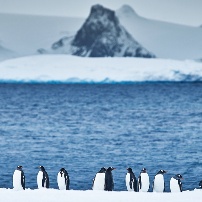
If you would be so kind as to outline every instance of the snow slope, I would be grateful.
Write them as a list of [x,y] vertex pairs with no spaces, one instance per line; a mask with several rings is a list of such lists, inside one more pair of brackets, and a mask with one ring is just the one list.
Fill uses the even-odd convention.
[[11,58],[13,58],[19,56],[18,54],[12,51],[5,48],[0,45],[0,61],[5,60]]
[[163,202],[161,201],[168,202],[177,202],[181,201],[186,202],[198,202],[202,196],[202,190],[187,191],[180,193],[150,193],[130,192],[124,191],[120,192],[112,191],[114,192],[97,191],[93,191],[89,190],[85,191],[80,191],[72,190],[68,191],[64,190],[48,189],[41,189],[33,190],[27,189],[24,191],[15,191],[11,189],[0,189],[1,202],[11,202],[16,201],[25,202],[29,201],[30,202],[40,202],[44,201],[53,202],[62,202],[66,201],[71,202],[101,202],[105,201],[112,202],[116,201],[117,202]]
[[199,27],[195,27],[187,26],[159,21],[147,19],[139,16],[130,6],[124,5],[120,9],[116,11],[116,15],[117,15],[121,23],[134,38],[147,49],[154,53],[158,57],[162,58],[183,59],[197,59],[202,57],[202,29]]
[[7,60],[0,63],[0,81],[15,82],[62,82],[66,83],[83,82],[83,83],[88,82],[109,83],[116,82],[132,82],[155,81],[202,81],[202,63],[191,61],[181,61],[164,59],[150,58],[152,59],[136,58],[122,58],[118,57],[94,58],[86,58],[68,55],[37,55]]
[[85,19],[79,18],[64,17],[38,16],[27,15],[9,14],[0,14],[0,25],[1,29],[0,34],[0,44],[5,47],[20,54],[21,55],[25,55],[36,54],[39,48],[49,48],[53,42],[64,36],[69,36],[74,35],[81,26]]

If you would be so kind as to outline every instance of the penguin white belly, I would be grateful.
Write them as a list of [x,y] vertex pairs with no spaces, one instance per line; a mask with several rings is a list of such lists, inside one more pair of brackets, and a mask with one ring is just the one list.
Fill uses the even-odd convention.
[[149,177],[147,173],[141,173],[141,189],[139,189],[139,192],[147,192],[149,189]]
[[105,180],[105,173],[97,173],[94,180],[93,188],[91,189],[96,190],[104,190]]
[[13,188],[16,190],[23,190],[23,188],[21,184],[21,171],[17,170],[15,170],[13,176]]
[[133,182],[132,185],[132,190],[130,187],[130,173],[127,173],[126,176],[126,180],[125,178],[126,182],[126,186],[128,191],[134,191],[133,186]]
[[153,190],[155,192],[163,192],[164,190],[164,176],[161,174],[157,174],[154,179],[154,183]]
[[61,173],[59,172],[57,176],[57,180],[59,189],[62,190],[66,190],[66,187],[64,174],[63,173],[61,177]]
[[[39,171],[37,177],[37,184],[39,189],[42,188],[43,188],[42,185],[43,176],[43,172],[41,171]],[[45,186],[45,185],[44,184],[44,186]]]
[[178,182],[179,181],[173,178],[171,178],[170,183],[170,188],[171,192],[181,192],[180,189]]

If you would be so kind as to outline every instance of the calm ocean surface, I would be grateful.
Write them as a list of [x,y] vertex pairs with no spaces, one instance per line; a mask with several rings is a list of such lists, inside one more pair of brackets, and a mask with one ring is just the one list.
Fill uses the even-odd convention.
[[102,166],[108,167],[112,166],[117,169],[113,171],[115,190],[126,190],[125,183],[126,168],[131,166],[137,177],[142,167],[146,167],[150,176],[151,185],[157,170],[164,169],[169,172],[165,175],[166,191],[169,191],[169,179],[175,174],[183,174],[183,189],[195,189],[202,178],[202,83],[141,83],[139,84],[32,84],[0,84],[0,187],[12,188],[12,175],[17,165],[22,165],[26,176],[26,187],[32,189],[37,187],[36,180],[39,165],[43,165],[50,176],[50,188],[57,188],[56,175],[61,167],[65,167],[70,176],[70,188],[81,190],[91,189],[93,177]]

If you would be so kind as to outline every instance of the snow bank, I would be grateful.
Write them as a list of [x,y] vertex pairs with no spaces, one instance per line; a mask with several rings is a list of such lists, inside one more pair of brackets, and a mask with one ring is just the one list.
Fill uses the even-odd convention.
[[181,61],[165,59],[155,59],[133,58],[85,58],[67,55],[39,55],[35,56],[31,56],[7,60],[0,63],[0,81],[13,82],[53,82],[76,83],[83,82],[81,83],[90,82],[106,83],[119,82],[133,82],[156,81],[202,81],[202,63],[191,61]]
[[202,190],[187,191],[180,193],[144,193],[128,192],[124,191],[120,192],[112,191],[114,192],[96,191],[90,191],[92,190],[83,191],[69,190],[71,191],[62,190],[64,191],[53,189],[39,189],[33,190],[27,189],[24,191],[15,191],[11,189],[0,189],[1,202],[11,202],[16,201],[25,202],[29,201],[30,202],[40,202],[44,201],[53,202],[61,202],[65,201],[72,202],[84,202],[82,201],[91,202],[101,202],[105,201],[122,202],[147,202],[145,201],[152,202],[162,202],[160,201],[169,202],[177,202],[181,201],[186,202],[193,202],[200,201],[200,198],[202,198]]

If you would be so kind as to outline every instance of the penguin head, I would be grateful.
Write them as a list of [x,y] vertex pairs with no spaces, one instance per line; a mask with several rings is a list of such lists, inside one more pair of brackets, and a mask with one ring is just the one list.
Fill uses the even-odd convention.
[[65,170],[65,168],[61,168],[60,171],[60,172],[64,172]]
[[100,173],[105,173],[106,172],[106,168],[104,167],[102,167],[99,172]]
[[142,168],[141,173],[146,173],[147,172],[146,168]]
[[129,167],[128,169],[127,167],[128,173],[132,173],[132,168]]
[[17,170],[22,170],[22,166],[20,165],[18,165],[17,168]]
[[181,179],[182,181],[183,178],[181,174],[177,174],[176,176],[175,174],[176,179]]
[[45,168],[43,166],[39,166],[39,168],[41,171],[45,171]]
[[112,167],[108,167],[109,168],[106,170],[111,171],[117,168]]
[[168,172],[164,170],[163,170],[158,170],[160,171],[156,174],[164,174]]

